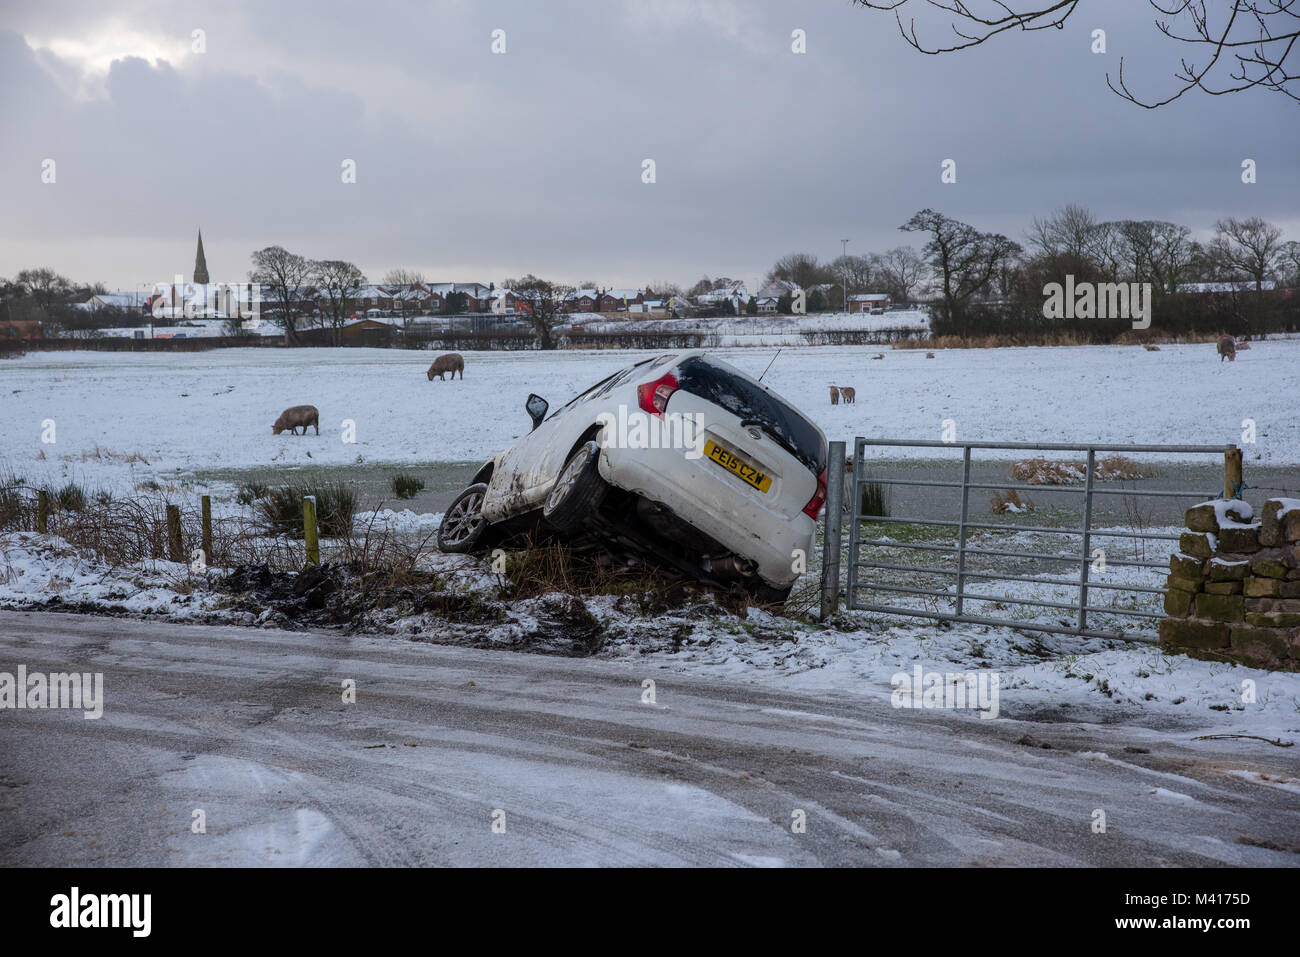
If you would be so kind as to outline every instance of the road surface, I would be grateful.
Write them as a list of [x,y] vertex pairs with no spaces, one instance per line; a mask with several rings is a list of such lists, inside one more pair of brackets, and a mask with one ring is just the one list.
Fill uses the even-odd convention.
[[[1192,742],[1192,730],[979,719],[967,713],[894,710],[885,692],[817,697],[675,674],[625,661],[579,660],[411,643],[393,638],[176,624],[44,613],[0,612],[0,672],[103,672],[105,704],[98,721],[69,710],[0,710],[0,865],[1218,865],[1300,865],[1300,794],[1228,773],[1243,769],[1294,779],[1295,753],[1258,742]],[[1095,809],[1106,813],[1106,833],[1092,833]],[[646,678],[655,680],[655,704],[642,701]],[[346,680],[355,681],[356,703],[342,701]],[[191,827],[201,809],[204,834]]]

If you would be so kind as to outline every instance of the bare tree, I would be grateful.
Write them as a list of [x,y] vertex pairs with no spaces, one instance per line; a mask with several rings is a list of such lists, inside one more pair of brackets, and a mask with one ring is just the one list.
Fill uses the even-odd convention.
[[797,252],[786,255],[777,260],[766,276],[765,285],[777,280],[793,282],[805,289],[824,282],[828,283],[837,282],[840,278],[827,266],[820,263],[815,255]]
[[323,307],[322,312],[323,324],[328,323],[333,330],[333,336],[336,346],[342,343],[342,331],[361,286],[368,280],[357,266],[349,262],[340,260],[320,260],[312,262],[311,281],[316,288]]
[[252,259],[254,268],[250,272],[250,281],[268,287],[271,299],[280,303],[279,321],[284,327],[288,344],[295,345],[300,343],[297,308],[312,270],[312,262],[301,255],[292,253],[279,246],[272,246],[253,252]]
[[878,267],[873,258],[865,255],[842,255],[832,260],[828,267],[837,281],[842,280],[846,286],[849,294],[859,293],[872,291],[871,287]]
[[1257,217],[1240,220],[1230,217],[1216,222],[1216,235],[1210,244],[1210,255],[1219,266],[1230,272],[1243,273],[1254,280],[1257,292],[1262,291],[1262,282],[1276,273],[1283,253],[1282,231],[1277,227]]
[[1101,225],[1089,210],[1076,204],[1068,204],[1044,219],[1034,218],[1027,235],[1028,242],[1040,255],[1056,257],[1066,256],[1085,261],[1092,257],[1098,231]]
[[911,300],[914,291],[926,277],[928,270],[924,260],[912,246],[899,246],[876,257],[879,279],[892,299],[897,302],[907,302]]
[[687,293],[688,296],[694,297],[704,293],[712,291],[714,287],[712,279],[706,274],[701,279],[691,286]]
[[674,296],[680,296],[685,293],[679,284],[673,282],[660,280],[648,283],[646,287],[648,297],[651,290],[654,294],[652,298],[656,298],[666,300]]
[[403,268],[396,268],[386,271],[381,283],[386,286],[396,286],[407,287],[424,283],[425,277],[422,271]]
[[1175,293],[1179,284],[1188,281],[1193,266],[1200,252],[1199,246],[1191,240],[1191,230],[1184,226],[1164,221],[1123,221],[1116,224],[1120,243],[1133,279],[1139,282],[1152,282],[1156,288],[1168,293]]
[[980,232],[973,227],[930,209],[923,209],[898,228],[904,231],[927,232],[930,237],[923,250],[941,284],[944,306],[950,319],[961,322],[965,336],[968,303],[975,295],[985,289],[1007,264],[1021,252],[1020,245],[1000,234]]
[[515,293],[538,341],[542,350],[555,349],[554,330],[564,322],[563,305],[566,297],[573,289],[569,286],[550,282],[529,274],[519,279],[508,280],[503,284]]
[[1103,276],[1112,281],[1122,281],[1127,266],[1128,250],[1122,232],[1123,223],[1118,221],[1099,222],[1093,234],[1090,252],[1092,260]]
[[[1184,50],[1190,47],[1201,55],[1195,59],[1182,54],[1174,71],[1174,92],[1160,99],[1144,100],[1132,93],[1125,80],[1122,56],[1116,77],[1106,74],[1109,89],[1128,101],[1148,109],[1158,108],[1195,89],[1216,97],[1260,87],[1300,101],[1300,75],[1288,72],[1295,61],[1287,62],[1300,39],[1300,5],[1294,0],[1146,0],[1156,15],[1154,29]],[[976,46],[1009,31],[1030,32],[1062,27],[1079,6],[1080,0],[852,0],[869,9],[893,12],[904,40],[922,53],[937,55]],[[947,20],[952,38],[931,44],[921,41],[915,17],[903,18],[905,10],[937,11],[938,20]]]
[[404,329],[408,328],[410,323],[410,315],[407,306],[408,300],[401,294],[412,288],[425,283],[425,276],[421,271],[403,268],[394,268],[386,272],[381,283],[391,295],[400,313]]
[[1293,287],[1300,287],[1300,242],[1290,241],[1285,244],[1282,251],[1282,258],[1283,266],[1289,274],[1288,282]]
[[14,283],[22,292],[44,315],[47,319],[52,318],[55,307],[66,301],[75,291],[74,283],[47,266],[22,270],[15,276]]

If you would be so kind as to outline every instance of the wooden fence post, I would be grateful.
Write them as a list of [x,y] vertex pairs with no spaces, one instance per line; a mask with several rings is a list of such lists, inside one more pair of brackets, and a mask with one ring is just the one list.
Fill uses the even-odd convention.
[[201,495],[201,539],[202,559],[205,566],[212,562],[212,537],[211,504],[210,495]]
[[39,489],[38,494],[37,517],[37,531],[41,534],[46,534],[48,530],[48,519],[50,511],[50,498],[47,489]]
[[166,508],[166,518],[168,537],[168,551],[169,559],[174,562],[182,562],[186,560],[183,552],[179,506],[168,504]]
[[304,535],[306,548],[306,561],[308,565],[319,565],[320,561],[315,496],[308,495],[303,498]]
[[1241,499],[1243,486],[1243,459],[1242,450],[1233,444],[1227,447],[1224,454],[1225,470],[1224,499]]

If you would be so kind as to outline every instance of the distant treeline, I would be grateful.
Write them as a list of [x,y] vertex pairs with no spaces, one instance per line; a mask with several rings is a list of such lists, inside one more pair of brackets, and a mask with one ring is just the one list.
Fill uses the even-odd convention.
[[931,320],[931,336],[977,339],[995,337],[1025,344],[1045,344],[1062,341],[1104,343],[1137,338],[1205,337],[1223,334],[1264,337],[1271,334],[1300,332],[1300,295],[1289,289],[1257,292],[1250,290],[1204,293],[1155,294],[1151,308],[1151,328],[1135,331],[1132,318],[1045,318],[1041,292],[1003,302],[970,304],[956,316],[941,303],[935,306]]

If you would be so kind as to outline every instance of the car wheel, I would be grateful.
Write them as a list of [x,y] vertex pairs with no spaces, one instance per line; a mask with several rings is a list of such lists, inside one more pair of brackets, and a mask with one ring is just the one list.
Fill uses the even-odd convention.
[[571,456],[560,473],[543,506],[543,516],[551,527],[561,531],[567,531],[576,528],[597,509],[604,498],[608,487],[598,472],[599,446],[595,440],[585,442]]
[[481,541],[489,523],[483,518],[481,511],[487,488],[486,483],[477,483],[465,489],[446,510],[437,533],[437,543],[441,551],[453,553],[466,553],[474,550]]

